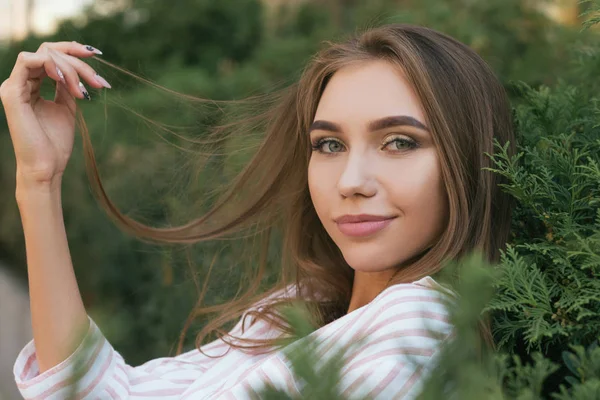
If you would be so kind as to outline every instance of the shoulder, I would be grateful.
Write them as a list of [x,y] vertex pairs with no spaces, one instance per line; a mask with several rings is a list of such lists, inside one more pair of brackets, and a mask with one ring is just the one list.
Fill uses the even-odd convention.
[[265,305],[272,303],[279,300],[286,299],[291,299],[296,298],[298,290],[296,284],[292,283],[282,287],[280,286],[269,291],[263,294],[263,297],[252,305],[249,309],[254,310],[259,310],[263,309]]
[[448,337],[452,331],[448,308],[456,296],[454,292],[434,281],[431,277],[427,276],[421,280],[410,283],[394,285],[385,289],[368,305],[364,315],[366,330],[372,333],[393,332],[396,336],[409,337],[413,334],[418,337],[444,339]]
[[346,394],[382,399],[416,398],[422,383],[435,364],[442,345],[452,336],[453,328],[446,305],[453,299],[453,293],[440,285],[431,278],[427,277],[415,282],[395,285],[387,288],[362,309],[355,310],[357,316],[345,330],[356,334],[342,333],[341,338],[350,337],[347,341],[352,347],[346,354],[347,360],[342,372],[341,390]]
[[438,283],[429,276],[411,283],[396,284],[385,289],[368,305],[372,308],[377,308],[388,307],[396,305],[403,309],[434,309],[443,312],[448,304],[453,302],[457,295],[453,291]]
[[[264,293],[245,310],[236,324],[229,332],[239,338],[266,339],[278,336],[281,332],[266,319],[260,316],[268,306],[281,300],[292,299],[296,297],[297,293],[296,285],[292,284],[286,284],[288,285],[276,287]],[[272,314],[279,315],[278,310],[270,309]],[[231,338],[230,339],[235,342],[235,339]]]

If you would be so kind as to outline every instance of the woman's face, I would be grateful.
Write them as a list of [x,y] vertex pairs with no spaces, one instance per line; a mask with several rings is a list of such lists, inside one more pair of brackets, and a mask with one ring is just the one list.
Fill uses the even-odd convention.
[[[432,134],[425,125],[425,118],[418,99],[405,81],[401,72],[385,61],[373,61],[346,67],[335,73],[327,85],[318,106],[310,134],[313,150],[309,165],[308,176],[309,189],[315,209],[325,229],[340,249],[349,265],[358,272],[380,273],[386,276],[393,274],[395,267],[431,246],[445,229],[447,218],[447,198],[441,175],[438,155],[432,139]],[[338,219],[348,216],[346,221]]]

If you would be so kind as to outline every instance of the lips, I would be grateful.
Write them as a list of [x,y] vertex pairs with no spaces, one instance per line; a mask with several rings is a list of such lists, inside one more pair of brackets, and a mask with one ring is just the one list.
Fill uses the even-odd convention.
[[339,230],[344,234],[353,237],[362,237],[372,235],[380,231],[389,225],[397,216],[379,216],[362,214],[360,215],[346,215],[336,219],[335,220]]

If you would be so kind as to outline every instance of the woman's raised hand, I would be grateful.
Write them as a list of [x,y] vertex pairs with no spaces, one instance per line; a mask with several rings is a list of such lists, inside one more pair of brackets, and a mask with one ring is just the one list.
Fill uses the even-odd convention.
[[[9,78],[4,81],[0,87],[0,95],[6,115],[15,153],[17,166],[17,185],[25,186],[55,184],[60,181],[73,148],[76,104],[76,99],[90,99],[89,93],[81,81],[94,88],[111,87],[106,81],[95,73],[94,69],[80,59],[102,53],[92,47],[73,42],[56,42],[54,43],[43,43],[35,53],[27,52],[20,53]],[[40,96],[41,83],[46,76],[57,82],[54,101],[46,100]]]

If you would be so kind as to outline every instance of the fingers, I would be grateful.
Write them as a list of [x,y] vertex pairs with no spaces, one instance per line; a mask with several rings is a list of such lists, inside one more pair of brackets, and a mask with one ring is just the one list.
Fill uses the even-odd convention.
[[54,62],[57,68],[58,74],[64,76],[64,82],[62,82],[65,86],[68,92],[72,96],[76,98],[83,99],[90,96],[86,89],[80,86],[80,79],[75,68],[67,61],[62,58],[58,53],[52,53],[48,55]]
[[74,116],[77,108],[76,99],[70,94],[69,90],[65,84],[56,84],[55,97],[54,99],[55,103],[60,104],[66,106],[70,111]]
[[59,53],[59,57],[69,62],[75,69],[81,78],[95,88],[111,88],[110,84],[96,73],[96,71],[89,65],[83,61],[75,57],[64,54]]
[[111,88],[110,84],[100,76],[96,72],[92,67],[78,58],[52,50],[48,50],[58,67],[59,72],[65,77],[67,86],[69,90],[75,97],[80,98],[90,99],[90,95],[85,86],[86,84],[96,89],[103,88]]
[[46,54],[41,54],[26,52],[20,52],[14,67],[9,78],[2,84],[2,89],[0,96],[4,104],[9,106],[23,102],[29,102],[39,88],[39,83],[45,76],[49,76],[53,79],[60,80],[60,77],[56,69],[56,65],[52,59]]
[[[52,79],[65,85],[69,93],[76,98],[83,99],[90,99],[89,92],[79,77],[88,85],[94,88],[110,88],[110,84],[96,73],[93,68],[77,57],[89,57],[102,52],[94,48],[74,42],[55,42],[53,43],[43,43],[36,53],[23,52],[19,54],[17,61],[9,79],[11,81],[6,85],[21,88],[28,88],[27,80],[42,79],[47,75]],[[64,91],[56,91],[60,93],[64,94]]]
[[56,67],[53,60],[52,60],[45,54],[26,52],[24,51],[19,53],[14,67],[9,79],[15,84],[24,84],[29,79],[42,79],[45,73],[49,76],[56,80],[61,80],[56,70]]
[[93,56],[97,54],[103,54],[100,50],[88,45],[84,45],[76,42],[45,42],[40,45],[38,52],[42,52],[47,49],[51,49],[72,56],[84,58]]

